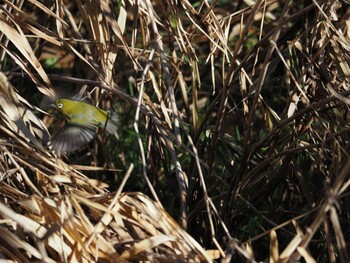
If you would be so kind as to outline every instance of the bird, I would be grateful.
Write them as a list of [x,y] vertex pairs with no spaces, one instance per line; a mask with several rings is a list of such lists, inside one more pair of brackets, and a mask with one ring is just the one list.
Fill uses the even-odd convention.
[[65,153],[67,154],[76,151],[93,140],[96,135],[99,128],[105,130],[108,134],[116,135],[117,127],[117,114],[113,111],[106,111],[80,100],[64,99],[57,99],[53,105],[58,111],[66,117],[67,121],[63,128],[54,133],[48,144],[49,149],[57,153]]

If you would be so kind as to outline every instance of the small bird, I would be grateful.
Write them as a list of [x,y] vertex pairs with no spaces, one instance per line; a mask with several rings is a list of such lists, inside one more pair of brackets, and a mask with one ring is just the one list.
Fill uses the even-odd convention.
[[92,140],[96,135],[98,128],[102,128],[110,134],[116,134],[117,127],[116,123],[117,119],[116,113],[111,111],[106,111],[87,103],[77,100],[63,99],[59,99],[52,105],[58,110],[67,118],[67,122],[63,128],[55,133],[49,143],[49,148],[54,151],[60,153],[69,153],[81,148]]

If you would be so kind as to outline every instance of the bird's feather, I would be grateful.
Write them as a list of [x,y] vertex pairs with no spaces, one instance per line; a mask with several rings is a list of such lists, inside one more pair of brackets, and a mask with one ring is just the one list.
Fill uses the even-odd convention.
[[118,117],[116,113],[117,112],[112,111],[108,111],[107,119],[105,123],[104,127],[109,134],[115,135],[117,130],[117,125]]
[[96,133],[96,127],[91,125],[83,125],[85,126],[73,124],[68,123],[64,128],[55,133],[49,143],[49,148],[54,151],[60,153],[69,153],[81,148],[88,143],[95,137]]

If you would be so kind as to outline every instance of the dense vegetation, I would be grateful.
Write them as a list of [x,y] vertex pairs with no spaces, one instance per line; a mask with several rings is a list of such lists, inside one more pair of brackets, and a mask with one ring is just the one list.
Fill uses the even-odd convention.
[[[109,1],[15,1],[3,0],[0,11],[0,176],[0,249],[1,257],[22,262],[41,261],[114,262],[133,261],[168,262],[254,262],[258,261],[283,262],[349,262],[350,222],[349,189],[350,175],[350,112],[350,66],[350,10],[348,1],[319,0],[301,1],[258,0],[254,1],[177,1],[125,0]],[[85,147],[69,155],[59,155],[48,150],[47,144],[52,133],[62,128],[66,120],[50,106],[56,98],[80,98],[103,109],[115,111],[118,115],[118,137],[107,135],[100,129],[95,139]]]

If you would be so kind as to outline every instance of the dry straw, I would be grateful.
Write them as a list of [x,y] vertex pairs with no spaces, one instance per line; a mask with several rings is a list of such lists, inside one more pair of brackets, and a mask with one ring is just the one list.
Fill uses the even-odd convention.
[[[39,1],[15,1],[3,0],[0,9],[0,191],[0,257],[19,262],[228,262],[232,261],[307,262],[349,262],[349,172],[350,168],[349,121],[350,31],[348,2],[344,1],[277,1],[273,0],[241,1],[159,1],[155,0],[125,1],[54,1],[46,6]],[[48,130],[60,126],[39,107],[42,96],[53,100],[59,96],[58,86],[71,92],[78,91],[101,108],[116,107],[121,119],[119,142],[107,143],[107,139],[100,134],[94,143],[70,159],[55,155],[47,150],[46,144],[50,136]],[[100,175],[107,173],[123,179],[113,183]],[[135,188],[144,192],[127,192]]]

